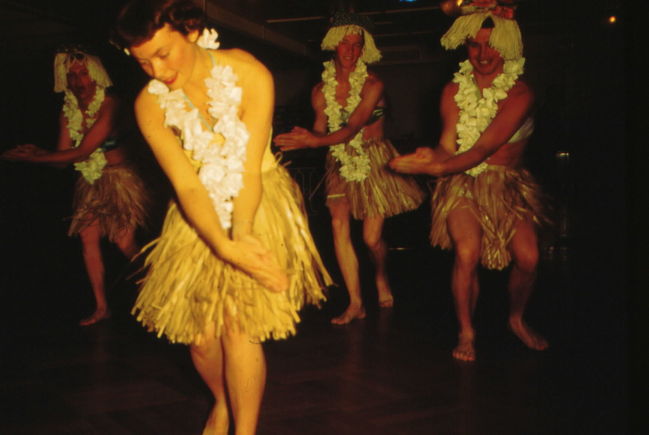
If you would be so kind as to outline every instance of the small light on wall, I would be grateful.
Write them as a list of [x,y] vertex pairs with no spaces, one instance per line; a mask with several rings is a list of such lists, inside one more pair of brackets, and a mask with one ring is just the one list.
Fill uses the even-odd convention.
[[460,7],[464,0],[444,0],[439,3],[439,6],[443,13],[449,16],[459,16],[461,12]]
[[617,21],[617,17],[614,15],[613,15],[608,18],[608,22],[611,24],[615,24]]

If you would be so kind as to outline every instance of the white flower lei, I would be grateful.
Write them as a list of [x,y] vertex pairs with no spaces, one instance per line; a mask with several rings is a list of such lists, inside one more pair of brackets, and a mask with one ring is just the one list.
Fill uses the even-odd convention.
[[[333,145],[329,148],[333,156],[341,165],[339,170],[340,176],[349,181],[364,181],[371,171],[369,156],[363,148],[363,137],[364,127],[348,142],[355,155],[348,154],[344,143]],[[337,84],[335,65],[333,61],[324,62],[325,69],[322,74],[322,78],[324,85],[322,89],[326,103],[325,113],[328,118],[328,125],[330,133],[339,130],[345,121],[341,116],[342,106],[337,102],[335,97]],[[365,63],[359,60],[354,71],[349,76],[350,89],[344,110],[351,115],[361,101],[360,93],[368,75]]]
[[[83,113],[79,107],[77,99],[70,90],[66,90],[64,100],[63,113],[67,120],[67,128],[70,136],[73,141],[73,147],[78,147],[83,139],[84,135],[83,130]],[[85,161],[74,163],[75,169],[80,172],[85,179],[91,184],[101,177],[102,171],[107,162],[102,149],[98,147]],[[97,86],[95,94],[86,111],[86,119],[85,126],[89,129],[96,121],[96,116],[105,98],[105,92],[103,87]]]
[[[524,57],[519,59],[505,61],[502,73],[495,78],[491,87],[484,89],[481,93],[475,81],[472,66],[468,60],[461,62],[459,71],[455,73],[453,82],[460,84],[454,99],[460,110],[459,119],[456,125],[459,147],[456,154],[462,153],[470,149],[479,138],[482,133],[489,125],[497,113],[499,101],[507,97],[507,93],[514,85],[519,76],[523,73]],[[464,172],[475,177],[485,170],[488,165],[482,162]]]
[[[157,80],[151,80],[147,90],[158,97],[158,102],[165,112],[165,125],[172,126],[180,130],[184,149],[192,151],[192,158],[202,163],[198,173],[201,182],[206,188],[224,229],[231,228],[231,217],[234,206],[233,201],[243,186],[243,172],[249,133],[245,124],[239,119],[238,112],[242,97],[242,89],[236,85],[238,78],[230,66],[215,65],[211,71],[211,75],[205,79],[209,101],[208,113],[217,120],[211,131],[204,129],[198,109],[188,107],[188,101],[182,89],[172,91],[163,83]],[[216,31],[206,29],[197,44],[203,48],[218,48]],[[222,135],[224,139],[222,144],[217,143]]]

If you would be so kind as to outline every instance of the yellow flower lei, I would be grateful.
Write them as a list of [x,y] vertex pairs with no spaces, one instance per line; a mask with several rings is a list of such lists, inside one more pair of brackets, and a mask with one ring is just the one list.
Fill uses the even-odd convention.
[[[363,128],[347,143],[354,154],[347,153],[345,143],[330,146],[331,155],[341,164],[339,171],[340,175],[348,181],[362,181],[367,178],[371,170],[369,156],[363,148]],[[328,61],[323,64],[325,68],[322,74],[322,78],[324,85],[322,89],[326,103],[325,113],[328,118],[329,132],[334,132],[340,129],[347,120],[342,118],[341,113],[342,107],[336,100],[335,96],[337,84],[335,65],[333,61]],[[365,63],[359,60],[354,71],[349,76],[350,89],[344,110],[349,114],[353,112],[361,101],[360,93],[368,75]]]
[[[471,148],[490,124],[498,111],[498,102],[507,97],[507,93],[514,85],[519,76],[523,73],[524,57],[519,59],[505,61],[502,73],[495,78],[491,87],[485,88],[481,93],[474,79],[472,64],[467,60],[461,62],[459,71],[454,74],[453,82],[460,84],[454,99],[460,111],[459,119],[456,125],[458,149],[455,154],[463,153]],[[475,177],[485,170],[488,165],[482,162],[464,172]]]
[[[83,113],[79,107],[77,99],[70,90],[66,90],[64,100],[63,113],[66,118],[68,131],[70,136],[73,141],[73,147],[78,147],[83,139]],[[74,163],[74,168],[91,184],[101,177],[102,171],[107,162],[102,149],[98,147],[85,161]],[[105,98],[104,88],[98,86],[94,96],[86,111],[86,120],[85,124],[88,129],[96,122],[96,116]]]

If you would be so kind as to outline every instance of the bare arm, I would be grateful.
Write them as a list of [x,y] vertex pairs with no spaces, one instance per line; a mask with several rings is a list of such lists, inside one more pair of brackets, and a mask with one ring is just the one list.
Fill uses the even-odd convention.
[[156,159],[172,184],[182,208],[189,223],[217,256],[248,273],[272,290],[279,291],[286,289],[287,280],[284,274],[268,255],[267,251],[254,241],[238,242],[230,240],[222,226],[206,189],[200,181],[196,172],[182,148],[180,142],[172,130],[164,125],[164,113],[157,103],[157,97],[151,94],[145,88],[136,100],[135,111],[137,122]]
[[241,83],[243,90],[242,113],[241,118],[248,130],[250,137],[247,146],[243,177],[243,187],[234,201],[233,222],[233,237],[236,239],[252,233],[252,226],[261,197],[263,187],[261,181],[261,168],[264,152],[267,146],[271,131],[274,101],[274,85],[271,73],[260,63],[251,56],[242,52],[251,63]]
[[458,85],[447,85],[442,96],[441,109],[443,121],[443,129],[438,148],[433,152],[419,152],[400,158],[394,159],[391,163],[391,167],[399,172],[410,173],[422,173],[437,176],[442,176],[461,172],[480,164],[501,148],[522,124],[530,112],[534,100],[532,91],[523,82],[518,82],[512,89],[506,99],[502,102],[494,119],[481,135],[471,149],[459,154],[455,154],[457,137],[456,126],[459,111],[453,98]]
[[456,155],[444,161],[439,169],[439,175],[444,175],[462,172],[475,166],[484,161],[506,144],[523,123],[531,110],[534,99],[534,95],[527,85],[519,81],[510,91],[508,97],[502,102],[494,119],[471,148],[465,152]]
[[[351,140],[366,124],[370,118],[374,109],[382,98],[384,87],[382,81],[372,74],[366,81],[361,92],[361,101],[350,117],[346,125],[334,132],[326,134],[327,120],[324,110],[326,102],[322,93],[321,86],[317,86],[312,93],[312,104],[316,113],[316,121],[318,121],[319,109],[323,109],[319,115],[324,116],[324,130],[312,132],[301,128],[296,128],[291,132],[276,136],[275,142],[283,152],[303,148],[310,148],[333,145]],[[315,103],[316,99],[318,103],[317,108]]]
[[419,148],[413,153],[397,157],[391,160],[389,164],[392,169],[398,172],[412,174],[421,174],[436,175],[441,163],[454,155],[457,147],[457,137],[456,126],[459,115],[459,110],[453,98],[457,90],[457,85],[451,82],[444,87],[440,101],[440,113],[442,121],[442,130],[438,145],[434,149],[426,147]]
[[323,136],[327,134],[328,126],[328,121],[327,116],[325,113],[326,103],[324,95],[322,92],[323,83],[321,83],[313,88],[311,99],[311,104],[315,114],[313,129],[313,131],[316,135]]
[[16,156],[15,160],[20,160],[38,163],[45,163],[58,165],[83,161],[87,159],[111,134],[114,130],[119,108],[119,100],[107,95],[98,113],[97,119],[91,128],[87,131],[78,147],[73,147],[73,141],[69,134],[66,118],[62,113],[59,118],[59,137],[57,143],[56,151],[51,152],[34,146],[23,148],[24,152],[20,155]]

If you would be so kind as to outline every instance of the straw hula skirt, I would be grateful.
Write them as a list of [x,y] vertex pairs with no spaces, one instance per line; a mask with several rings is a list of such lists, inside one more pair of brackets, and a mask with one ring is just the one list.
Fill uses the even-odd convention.
[[465,208],[471,211],[479,221],[483,231],[482,240],[481,264],[488,269],[502,270],[511,262],[511,256],[508,246],[515,233],[515,226],[518,221],[528,218],[538,226],[550,223],[545,211],[541,189],[527,170],[494,165],[489,165],[485,171],[475,177],[462,173],[443,178],[438,181],[432,198],[432,223],[430,235],[431,244],[446,249],[452,249],[452,243],[447,226],[447,215],[454,209]]
[[74,210],[68,236],[74,236],[91,224],[97,221],[103,234],[114,242],[126,230],[133,229],[145,224],[148,200],[143,182],[133,169],[127,165],[105,166],[100,178],[90,185],[82,176],[76,181],[73,203]]
[[345,197],[349,201],[352,215],[355,219],[361,220],[367,217],[383,216],[388,217],[418,208],[423,201],[425,195],[414,179],[400,175],[389,170],[387,163],[393,158],[398,156],[398,152],[388,140],[375,138],[367,141],[363,145],[370,159],[371,171],[367,178],[360,182],[348,181],[341,177],[339,171],[340,165],[330,152],[326,156],[326,183],[327,205],[339,198]]
[[323,290],[332,283],[313,242],[303,208],[301,192],[282,165],[262,173],[263,193],[253,226],[253,232],[274,254],[289,275],[290,285],[287,291],[278,293],[267,290],[254,279],[215,256],[184,218],[176,203],[172,202],[168,210],[160,237],[152,243],[144,266],[149,267],[132,313],[149,331],[156,331],[158,336],[165,335],[170,341],[189,344],[200,342],[208,321],[214,323],[217,338],[222,334],[225,323],[234,322],[255,341],[263,341],[269,338],[280,339],[295,333],[295,326],[299,319],[298,312],[305,303],[319,305],[325,298]]

